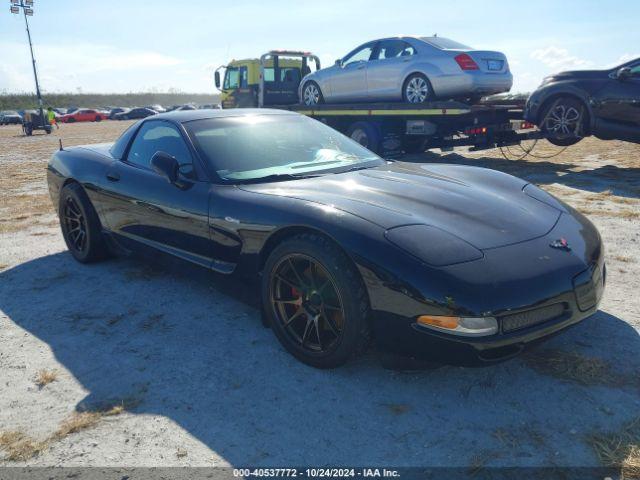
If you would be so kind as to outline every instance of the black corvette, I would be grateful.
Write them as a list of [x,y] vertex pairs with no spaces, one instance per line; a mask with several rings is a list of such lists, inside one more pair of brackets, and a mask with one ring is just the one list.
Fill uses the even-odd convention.
[[596,311],[604,286],[605,272],[603,248],[598,231],[584,216],[528,182],[494,170],[454,165],[419,165],[386,161],[323,124],[298,114],[274,110],[242,110],[178,111],[151,117],[130,127],[115,143],[71,148],[56,152],[48,165],[49,188],[69,250],[80,263],[106,258],[115,249],[132,251],[142,246],[160,250],[222,273],[260,274],[264,315],[285,348],[302,361],[317,367],[336,367],[364,349],[372,338],[382,348],[461,365],[485,364],[509,358],[531,344],[573,325]]
[[545,78],[542,85],[530,96],[527,102],[524,115],[527,120],[540,126],[548,140],[557,145],[566,146],[576,143],[585,136],[593,135],[605,140],[616,139],[640,143],[640,57],[613,69],[574,71],[562,72]]

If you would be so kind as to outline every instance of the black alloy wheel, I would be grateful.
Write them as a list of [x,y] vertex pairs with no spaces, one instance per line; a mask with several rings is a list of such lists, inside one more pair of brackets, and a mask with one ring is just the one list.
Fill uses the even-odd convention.
[[286,350],[301,361],[316,368],[336,368],[364,351],[370,342],[369,311],[369,302],[361,276],[347,255],[333,242],[320,234],[306,233],[289,238],[276,247],[268,257],[262,275],[262,299],[265,318]]
[[334,281],[324,267],[312,258],[302,254],[291,254],[281,258],[272,277],[271,300],[276,317],[291,340],[303,350],[324,353],[329,352],[341,339],[344,329],[345,315],[340,296]]
[[83,188],[77,183],[70,183],[61,190],[59,204],[59,210],[60,224],[65,242],[70,252],[76,260],[82,263],[89,263],[101,260],[111,255],[103,236],[101,224],[95,210]]

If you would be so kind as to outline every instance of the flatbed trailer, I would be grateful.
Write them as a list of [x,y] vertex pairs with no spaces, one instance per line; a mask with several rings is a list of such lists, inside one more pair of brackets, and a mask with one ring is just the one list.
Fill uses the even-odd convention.
[[[438,101],[419,104],[399,103],[365,103],[302,105],[298,96],[299,80],[293,83],[286,80],[286,75],[281,75],[281,69],[291,69],[292,63],[284,64],[283,59],[298,59],[302,74],[306,71],[308,65],[314,63],[319,70],[320,64],[318,57],[308,52],[293,50],[273,50],[259,57],[260,72],[257,84],[251,86],[255,90],[251,97],[251,102],[241,102],[240,98],[245,89],[223,90],[223,108],[250,107],[283,109],[297,112],[316,119],[347,135],[369,149],[383,156],[390,157],[419,152],[432,148],[450,150],[457,146],[466,146],[476,150],[517,145],[524,140],[543,138],[542,133],[531,124],[523,120],[524,103],[487,102],[472,105],[454,100]],[[216,70],[216,86],[221,87],[220,74]],[[269,80],[265,81],[267,69]]]
[[523,105],[468,104],[455,101],[442,101],[415,105],[401,103],[325,104],[310,107],[303,105],[272,106],[271,108],[279,108],[297,112],[316,119],[349,136],[371,150],[384,156],[392,157],[407,153],[416,153],[432,148],[439,148],[446,151],[458,146],[468,146],[473,150],[477,150],[516,145],[522,141],[542,138],[541,132],[533,125],[523,120]]

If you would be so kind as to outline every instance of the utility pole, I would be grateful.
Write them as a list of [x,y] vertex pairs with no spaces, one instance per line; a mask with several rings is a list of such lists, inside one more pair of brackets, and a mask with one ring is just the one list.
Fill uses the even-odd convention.
[[21,9],[23,13],[25,22],[29,45],[35,82],[36,90],[41,118],[44,126],[45,119],[43,107],[43,102],[38,79],[35,59],[33,51],[33,47],[30,32],[27,16],[33,16],[33,8],[34,0],[10,0],[11,5],[10,10],[12,14],[19,14]]

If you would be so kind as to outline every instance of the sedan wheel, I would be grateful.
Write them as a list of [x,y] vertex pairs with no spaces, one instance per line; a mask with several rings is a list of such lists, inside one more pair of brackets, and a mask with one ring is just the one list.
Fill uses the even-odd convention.
[[303,90],[303,101],[305,105],[317,105],[323,102],[323,98],[319,86],[314,82],[308,82],[305,86]]
[[568,146],[576,143],[581,140],[584,134],[584,116],[583,112],[584,108],[580,102],[571,98],[560,98],[554,102],[545,110],[540,123],[540,127],[548,141],[556,145],[563,146]]
[[319,368],[332,368],[342,365],[353,356],[363,351],[368,344],[370,336],[368,320],[369,304],[361,277],[346,255],[333,243],[324,237],[310,233],[296,236],[280,244],[270,255],[263,271],[262,288],[263,310],[270,325],[283,346],[293,355],[304,363]]
[[411,103],[422,103],[428,100],[431,95],[431,89],[428,80],[422,74],[414,74],[409,77],[405,83],[403,95],[406,102]]

